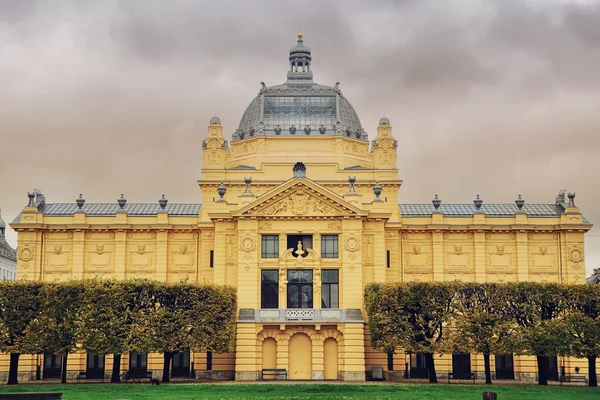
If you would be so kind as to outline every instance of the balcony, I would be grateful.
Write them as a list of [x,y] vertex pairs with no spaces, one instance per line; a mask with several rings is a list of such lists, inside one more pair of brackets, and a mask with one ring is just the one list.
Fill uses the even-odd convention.
[[319,323],[342,322],[363,322],[362,314],[360,309],[317,309],[311,308],[301,309],[296,308],[292,309],[240,309],[238,322],[284,323],[288,322],[301,323]]

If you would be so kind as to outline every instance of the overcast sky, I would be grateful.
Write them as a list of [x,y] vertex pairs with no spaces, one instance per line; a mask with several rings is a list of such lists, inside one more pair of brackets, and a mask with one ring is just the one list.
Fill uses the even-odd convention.
[[[298,29],[303,31],[305,44],[312,49],[315,81],[329,86],[340,80],[340,88],[356,109],[368,134],[373,139],[379,117],[388,116],[399,144],[399,177],[405,181],[400,191],[401,203],[429,203],[436,192],[445,203],[471,203],[478,192],[486,203],[513,203],[519,192],[528,203],[553,203],[560,188],[577,192],[576,203],[591,222],[600,223],[600,71],[600,1],[521,0],[475,1],[171,1],[56,1],[0,0],[0,203],[3,218],[9,223],[27,203],[27,191],[40,187],[49,202],[72,202],[82,191],[89,202],[115,201],[122,192],[131,202],[155,202],[164,191],[172,202],[200,202],[201,143],[211,116],[220,116],[226,137],[233,133],[246,107],[259,90],[261,81],[273,86],[286,80],[288,49],[294,46]],[[600,266],[600,232],[595,229],[586,235],[586,267]],[[8,231],[9,243],[16,246],[16,233]]]

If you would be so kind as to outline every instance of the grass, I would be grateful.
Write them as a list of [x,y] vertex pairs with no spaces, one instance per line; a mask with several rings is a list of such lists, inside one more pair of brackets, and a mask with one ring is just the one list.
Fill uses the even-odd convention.
[[498,393],[498,400],[572,400],[599,400],[600,390],[596,388],[576,387],[502,386],[459,385],[385,384],[230,384],[208,383],[206,384],[163,384],[159,386],[152,386],[148,384],[98,384],[34,385],[0,386],[0,393],[35,392],[63,392],[63,400],[138,400],[151,399],[155,400],[228,399],[343,399],[347,400],[358,399],[381,399],[426,400],[432,399],[449,400],[481,400],[483,391],[494,391]]

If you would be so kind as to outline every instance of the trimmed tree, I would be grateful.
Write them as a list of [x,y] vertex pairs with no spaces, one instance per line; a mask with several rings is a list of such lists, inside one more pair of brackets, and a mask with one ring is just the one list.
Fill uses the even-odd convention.
[[372,284],[365,289],[365,302],[369,319],[369,328],[371,336],[372,346],[376,349],[386,352],[392,351],[397,347],[403,347],[407,352],[425,353],[430,383],[437,383],[437,378],[433,353],[445,350],[444,333],[446,325],[451,321],[454,315],[454,300],[458,284],[452,283],[394,283]]
[[565,337],[561,333],[556,321],[565,310],[568,293],[566,286],[552,283],[544,284],[529,282],[507,283],[507,290],[508,310],[509,314],[519,326],[518,334],[519,338],[518,346],[522,353],[536,356],[538,369],[538,385],[548,385],[548,379],[549,357],[564,354],[565,344]]
[[600,354],[600,285],[576,285],[569,287],[568,308],[568,312],[564,321],[563,328],[569,343],[569,355],[582,358],[586,358],[588,361],[589,381],[588,385],[593,388],[598,386],[597,378],[596,361]]
[[163,367],[162,382],[170,382],[170,368],[174,353],[184,351],[188,346],[188,334],[190,321],[191,293],[199,288],[188,284],[179,283],[177,284],[164,284],[157,287],[156,298],[158,304],[152,315],[152,328],[154,332],[154,342],[152,348],[153,351],[163,353]]
[[18,384],[18,364],[20,355],[28,350],[23,346],[25,340],[25,336],[32,321],[36,319],[38,315],[40,304],[40,292],[42,288],[42,282],[26,281],[4,281],[0,283],[0,350],[10,354],[10,362],[8,380],[8,385],[13,385]]
[[37,318],[27,327],[29,344],[37,352],[47,351],[62,356],[62,366],[61,383],[66,383],[67,377],[67,361],[69,353],[76,351],[78,325],[79,321],[79,306],[83,297],[83,291],[84,285],[82,281],[70,281],[61,283],[44,283],[41,292],[41,298],[40,311]]
[[487,283],[481,284],[469,283],[460,285],[456,298],[455,329],[452,336],[452,347],[465,351],[483,353],[486,384],[492,384],[492,378],[490,362],[490,354],[509,354],[515,350],[514,337],[517,326],[510,317],[507,307],[507,288],[505,284]]
[[131,310],[135,308],[135,285],[130,281],[100,280],[91,280],[86,283],[83,297],[80,308],[80,324],[78,334],[78,340],[86,351],[102,354],[113,354],[113,364],[111,376],[111,383],[118,383],[121,365],[121,357],[125,349],[125,344],[129,330],[131,318]]

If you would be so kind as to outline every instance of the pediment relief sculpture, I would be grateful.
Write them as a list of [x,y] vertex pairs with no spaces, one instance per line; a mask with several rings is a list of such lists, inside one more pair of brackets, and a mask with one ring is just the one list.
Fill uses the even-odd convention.
[[250,210],[246,213],[259,214],[269,216],[293,216],[316,215],[330,216],[347,213],[341,205],[337,205],[328,199],[322,198],[302,189],[291,194],[287,195],[280,200],[263,207],[258,207]]

